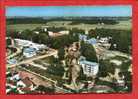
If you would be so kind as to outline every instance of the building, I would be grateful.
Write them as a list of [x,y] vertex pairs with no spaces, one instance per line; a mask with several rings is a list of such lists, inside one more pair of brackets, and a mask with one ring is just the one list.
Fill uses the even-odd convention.
[[18,81],[20,78],[19,74],[18,73],[16,74],[11,77],[10,76],[10,80]]
[[69,33],[69,31],[62,31],[56,32],[48,31],[48,35],[51,37],[56,37],[64,35],[68,35]]
[[113,37],[103,37],[98,40],[98,45],[107,49],[109,49],[111,47],[111,43],[109,43],[112,38]]
[[59,33],[60,32],[56,32],[48,31],[48,35],[51,37],[56,37],[64,35]]
[[94,45],[97,44],[97,40],[94,38],[92,38],[86,41],[88,44]]
[[32,41],[20,39],[15,39],[16,45],[20,47],[32,47],[36,49],[37,50],[43,49],[47,48],[47,46],[43,44],[33,43]]
[[36,50],[37,49],[33,48],[29,47],[31,48],[24,48],[23,51],[23,57],[24,55],[27,59],[28,58],[32,57],[36,55]]
[[117,81],[117,85],[121,87],[121,86],[124,87],[125,85],[125,83],[124,79],[118,79]]
[[98,74],[99,68],[99,64],[95,62],[92,62],[84,60],[80,60],[79,63],[81,65],[83,69],[83,73],[87,75],[88,77],[91,76],[96,76],[97,72]]
[[87,41],[87,36],[85,35],[80,34],[79,36],[79,40],[83,41]]
[[85,30],[85,34],[88,35],[89,33],[89,31],[87,30]]
[[46,45],[42,44],[33,43],[28,47],[36,49],[37,51],[45,49],[49,49],[48,48]]
[[26,94],[24,93],[29,92],[35,90],[36,86],[37,87],[30,77],[27,76],[29,75],[23,76],[22,77],[22,72],[18,72],[13,74],[12,73],[8,73],[6,74],[11,76],[8,76],[7,81],[8,79],[8,83],[6,85],[6,93],[9,93],[13,91],[17,92],[21,94]]
[[97,44],[97,39],[93,38],[89,39],[88,40],[86,35],[82,35],[80,34],[79,36],[79,40],[83,41],[89,44],[93,45]]
[[108,43],[109,41],[108,37],[104,37],[99,39],[99,43]]
[[7,63],[13,65],[11,64],[16,64],[17,62],[17,60],[15,59],[9,59],[7,62]]
[[33,43],[31,41],[20,39],[14,39],[17,46],[20,47],[27,47],[31,45]]
[[60,31],[59,33],[64,35],[68,35],[69,33],[69,31],[67,30],[63,30],[65,31]]
[[32,41],[19,39],[15,39],[16,45],[22,49],[23,49],[23,55],[28,58],[32,57],[36,55],[37,51],[48,49],[48,47],[47,46],[43,44],[33,43]]
[[34,31],[35,34],[39,34],[39,31]]
[[41,29],[45,32],[47,32],[49,27],[50,26],[42,26]]

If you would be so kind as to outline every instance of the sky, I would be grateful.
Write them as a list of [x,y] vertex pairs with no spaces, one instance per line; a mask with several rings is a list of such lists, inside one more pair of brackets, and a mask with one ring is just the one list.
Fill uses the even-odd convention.
[[7,7],[6,10],[6,16],[10,17],[14,16],[18,16],[35,17],[43,17],[47,16],[58,17],[63,17],[61,16],[67,17],[71,16],[71,17],[75,16],[73,17],[82,16],[132,16],[132,7],[128,5],[129,6],[123,6],[119,5],[121,6],[49,6],[33,7]]

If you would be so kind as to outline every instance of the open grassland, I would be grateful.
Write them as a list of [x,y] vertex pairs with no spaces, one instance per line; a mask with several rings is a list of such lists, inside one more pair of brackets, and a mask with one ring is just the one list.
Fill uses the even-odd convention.
[[112,25],[108,25],[104,24],[105,25],[97,24],[84,24],[82,23],[74,25],[70,24],[72,22],[70,21],[50,21],[45,24],[36,24],[38,23],[34,24],[29,23],[31,24],[13,24],[7,25],[7,30],[17,30],[17,31],[28,29],[32,30],[38,27],[45,26],[45,25],[57,27],[66,27],[68,29],[75,28],[88,30],[98,28],[114,29],[124,30],[128,30],[132,28],[132,23],[131,21],[133,20],[129,20],[125,21],[120,21],[119,24]]
[[7,25],[7,30],[18,30],[16,31],[20,30],[18,31],[23,30],[27,29],[32,30],[38,27],[40,27],[46,24],[14,24],[12,25]]

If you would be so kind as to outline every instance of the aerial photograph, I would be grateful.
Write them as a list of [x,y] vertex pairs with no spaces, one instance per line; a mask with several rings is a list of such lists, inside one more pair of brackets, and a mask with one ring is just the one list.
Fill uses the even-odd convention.
[[124,5],[104,6],[99,6],[22,6],[6,7],[6,39],[5,37],[6,45],[6,94],[10,95],[17,94],[45,95],[64,94],[99,94],[103,93],[110,94],[123,94],[132,92],[132,78],[133,74],[132,67],[132,6],[128,5]]

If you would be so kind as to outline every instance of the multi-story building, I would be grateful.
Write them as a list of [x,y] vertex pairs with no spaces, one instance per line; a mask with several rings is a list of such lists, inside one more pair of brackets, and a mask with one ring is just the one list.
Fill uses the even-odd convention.
[[95,62],[85,61],[87,60],[81,60],[83,61],[79,61],[79,63],[82,67],[83,69],[83,73],[87,75],[88,77],[95,76],[96,76],[97,72],[98,74],[99,68],[99,64]]

